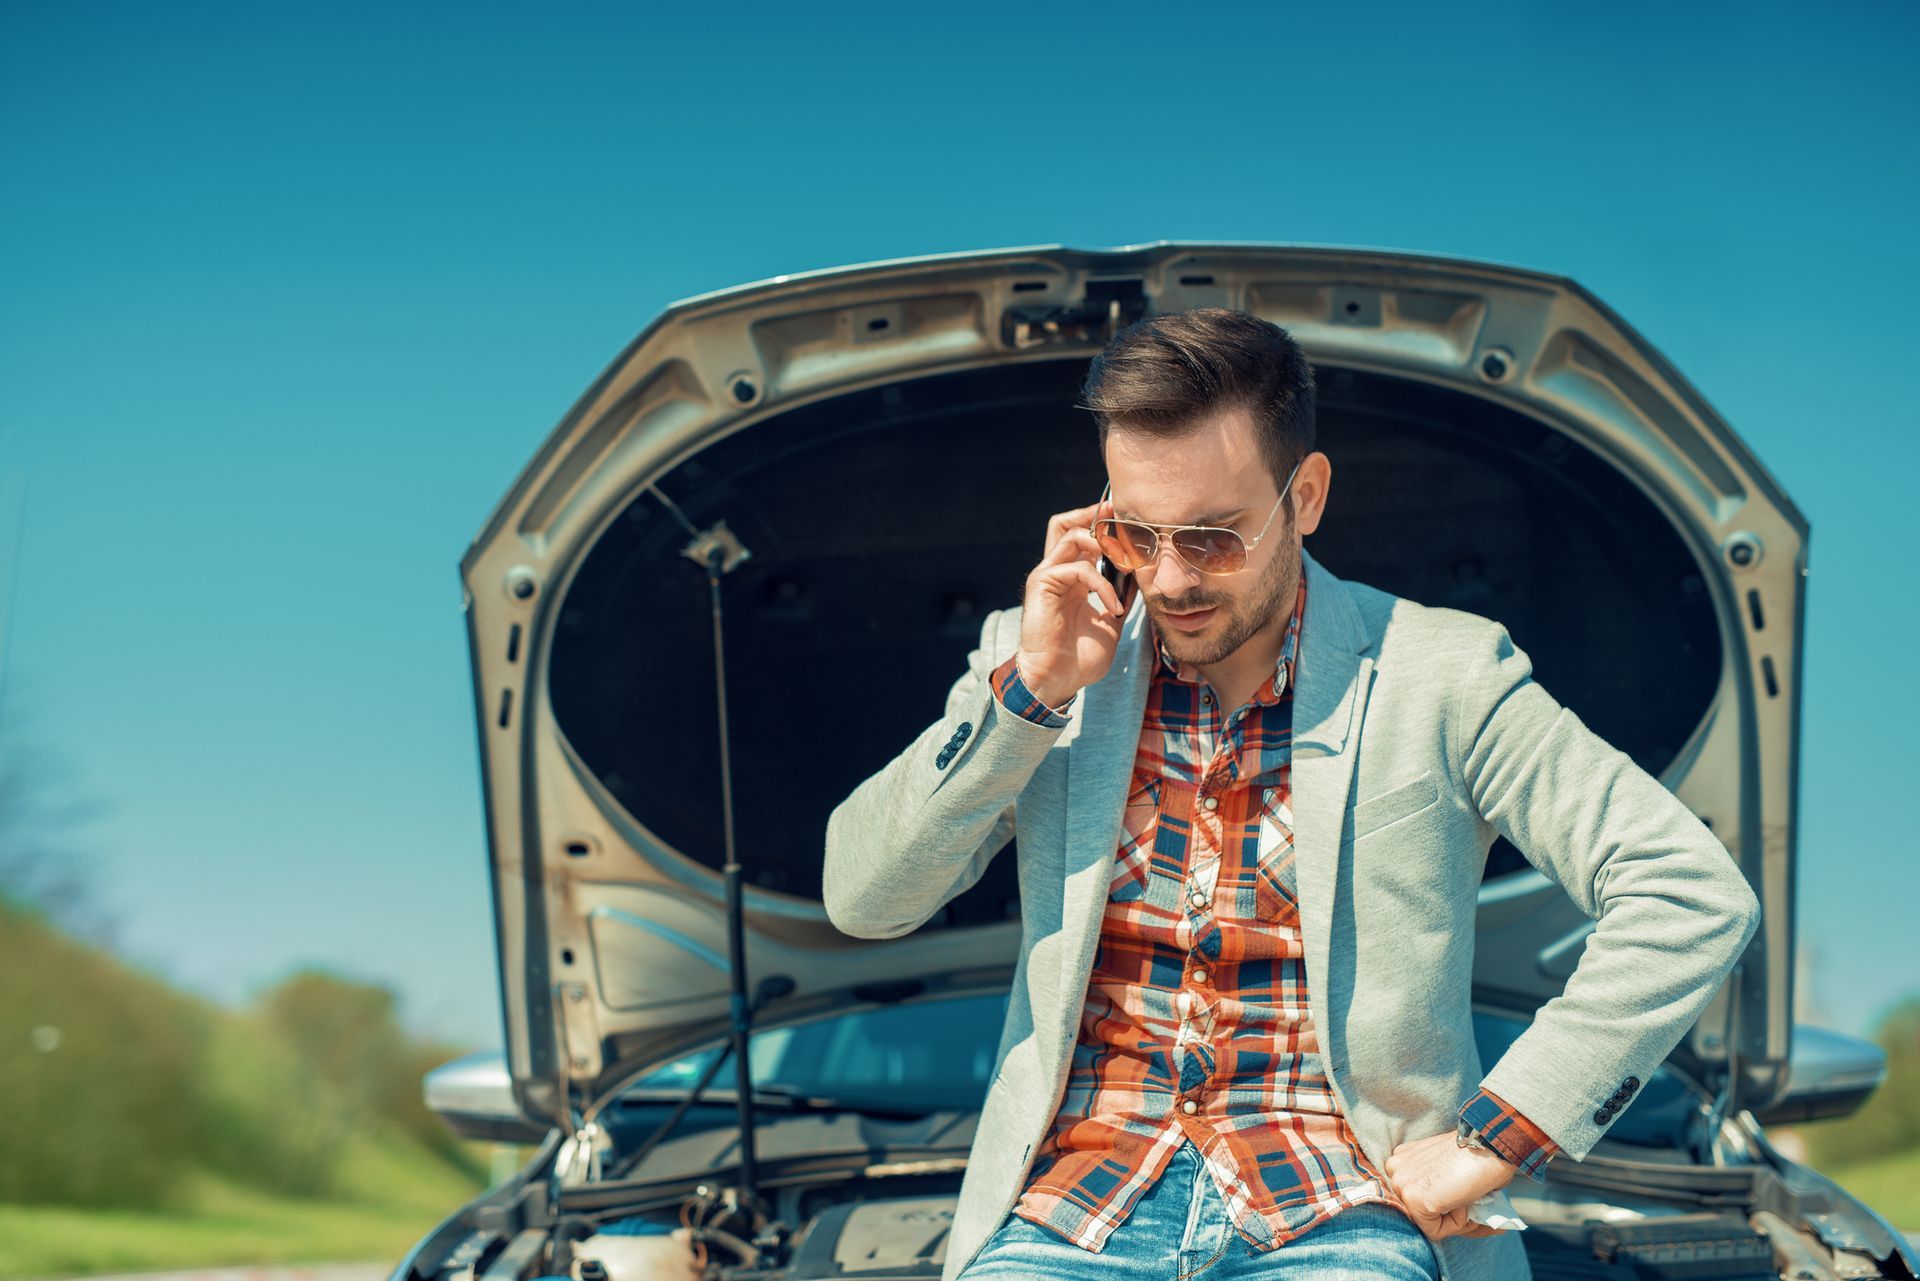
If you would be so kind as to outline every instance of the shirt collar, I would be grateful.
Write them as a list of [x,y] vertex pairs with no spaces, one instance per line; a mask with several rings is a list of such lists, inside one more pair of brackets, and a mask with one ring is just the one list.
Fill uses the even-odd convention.
[[[1293,610],[1275,669],[1276,676],[1285,673],[1279,684],[1282,691],[1290,691],[1293,687],[1306,598],[1307,580],[1303,565],[1299,577]],[[1156,653],[1155,674],[1181,680],[1180,663],[1169,654],[1162,641],[1159,630],[1149,615],[1147,626]],[[1262,685],[1261,695],[1271,686]]]

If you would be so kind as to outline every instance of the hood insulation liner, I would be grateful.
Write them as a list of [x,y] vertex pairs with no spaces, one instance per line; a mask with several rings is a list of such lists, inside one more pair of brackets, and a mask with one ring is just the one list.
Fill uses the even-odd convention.
[[[1018,604],[1050,513],[1096,500],[1105,478],[1090,415],[1074,407],[1086,361],[1059,359],[923,377],[800,407],[732,433],[658,482],[698,528],[724,520],[752,557],[724,579],[739,852],[748,885],[817,900],[826,819],[834,805],[938,716],[988,611]],[[1321,366],[1318,445],[1334,464],[1327,520],[1311,538],[1314,554],[1336,573],[1419,601],[1499,618],[1534,660],[1536,680],[1657,777],[1704,717],[1722,667],[1721,639],[1701,571],[1673,523],[1612,465],[1562,432],[1487,399],[1413,381]],[[680,555],[688,534],[653,494],[641,493],[608,525],[567,589],[549,668],[554,716],[570,744],[615,800],[664,847],[657,856],[721,867],[722,841],[708,586],[702,569]],[[1014,857],[1005,853],[928,928],[1003,919],[1017,912]],[[1490,852],[1489,877],[1526,866],[1503,838]]]

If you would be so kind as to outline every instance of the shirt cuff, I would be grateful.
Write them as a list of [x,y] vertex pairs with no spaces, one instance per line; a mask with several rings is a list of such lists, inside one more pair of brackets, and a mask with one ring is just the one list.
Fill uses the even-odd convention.
[[1493,1151],[1518,1167],[1520,1171],[1536,1181],[1545,1182],[1544,1167],[1561,1149],[1553,1140],[1505,1101],[1482,1088],[1460,1108],[1459,1117],[1478,1133]]
[[1077,697],[1070,698],[1057,710],[1035,697],[1022,680],[1017,667],[1017,655],[1008,659],[992,672],[990,682],[996,697],[1005,708],[1024,719],[1049,727],[1064,727],[1068,722],[1068,713]]

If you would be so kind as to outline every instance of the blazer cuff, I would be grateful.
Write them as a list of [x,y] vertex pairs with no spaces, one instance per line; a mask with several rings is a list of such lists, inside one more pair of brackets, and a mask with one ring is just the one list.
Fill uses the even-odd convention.
[[1561,1150],[1555,1142],[1517,1110],[1496,1095],[1482,1088],[1461,1107],[1458,1118],[1480,1135],[1492,1150],[1519,1168],[1520,1172],[1537,1181],[1545,1182],[1544,1167]]
[[1010,657],[991,672],[990,683],[996,698],[1007,710],[1020,717],[1038,724],[1056,728],[1065,726],[1069,721],[1068,713],[1078,696],[1071,697],[1057,710],[1037,698],[1026,686],[1019,673],[1016,655]]

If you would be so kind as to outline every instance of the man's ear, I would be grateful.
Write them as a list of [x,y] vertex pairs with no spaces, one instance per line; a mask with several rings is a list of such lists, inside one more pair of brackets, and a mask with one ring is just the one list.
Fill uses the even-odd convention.
[[[1321,522],[1330,490],[1331,461],[1323,452],[1316,450],[1306,456],[1299,467],[1300,477],[1295,483],[1296,497],[1295,526],[1301,537],[1312,534]],[[1308,481],[1306,495],[1299,494],[1301,480]]]

